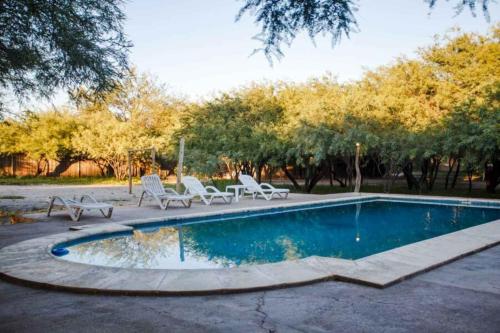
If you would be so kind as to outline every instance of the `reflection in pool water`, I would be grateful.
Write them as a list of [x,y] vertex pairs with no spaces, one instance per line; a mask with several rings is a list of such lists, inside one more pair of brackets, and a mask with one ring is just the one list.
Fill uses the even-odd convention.
[[377,200],[340,206],[332,206],[261,214],[256,216],[239,216],[211,222],[136,229],[132,235],[109,238],[69,246],[70,253],[62,258],[67,260],[97,265],[134,268],[162,268],[175,269],[218,268],[252,264],[258,264],[303,258],[314,255],[350,259],[356,259],[404,245],[491,221],[500,218],[500,209],[451,206]]

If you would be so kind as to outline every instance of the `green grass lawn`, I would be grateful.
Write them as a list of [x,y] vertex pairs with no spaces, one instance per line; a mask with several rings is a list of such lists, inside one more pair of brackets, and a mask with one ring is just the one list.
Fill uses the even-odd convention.
[[[0,177],[0,185],[104,185],[124,185],[129,184],[127,180],[118,180],[113,177],[83,177],[79,178],[67,177]],[[392,187],[391,193],[400,194],[417,194],[439,196],[452,196],[463,197],[500,199],[500,193],[488,193],[482,189],[473,189],[471,193],[464,189],[457,189],[445,191],[444,189],[436,188],[432,192],[424,191],[420,192],[408,190],[406,186],[396,185]],[[322,185],[318,185],[313,190],[312,194],[327,194],[351,192],[353,188],[345,187]],[[213,182],[209,181],[205,182],[206,185],[214,185],[224,192],[226,186],[234,183],[233,181],[225,179],[218,179]],[[371,193],[383,193],[383,185],[363,185],[360,191]],[[284,187],[290,188],[291,192],[298,193],[304,193],[291,186],[283,186]],[[140,184],[140,178],[133,178],[133,184]],[[170,187],[175,187],[175,184],[165,184]]]
[[[0,177],[0,185],[104,185],[124,185],[128,184],[128,180],[118,180],[113,177],[45,177]],[[134,178],[133,181],[134,184],[140,184],[140,178]]]
[[[474,198],[483,198],[500,199],[500,193],[489,193],[481,189],[473,189],[470,194],[466,189],[452,189],[454,190],[435,189],[432,191],[423,191],[421,192],[408,190],[407,186],[393,186],[390,193],[397,194],[417,194],[435,196],[469,197]],[[312,194],[323,194],[338,193],[349,192],[353,190],[347,186],[343,188],[338,186],[332,187],[324,185],[319,185],[314,188]],[[375,193],[383,193],[383,185],[364,185],[360,188],[362,192]],[[291,189],[293,193],[296,190]]]
[[[394,185],[391,190],[391,193],[396,194],[416,194],[438,196],[466,197],[477,198],[485,198],[500,199],[500,193],[488,193],[482,189],[473,189],[471,193],[468,193],[467,189],[455,189],[446,191],[446,190],[437,188],[430,192],[426,191],[419,192],[415,190],[411,191],[405,186]],[[323,185],[317,185],[313,190],[312,194],[328,194],[352,192],[354,188],[346,187]],[[375,193],[383,193],[383,185],[364,185],[360,188],[362,192]],[[215,185],[219,190],[224,191],[226,186],[235,183],[230,180],[222,179],[224,180],[215,180]],[[280,187],[289,188],[292,193],[306,193],[296,189],[291,185],[276,185],[276,187]],[[214,185],[214,182],[208,181],[205,185]]]

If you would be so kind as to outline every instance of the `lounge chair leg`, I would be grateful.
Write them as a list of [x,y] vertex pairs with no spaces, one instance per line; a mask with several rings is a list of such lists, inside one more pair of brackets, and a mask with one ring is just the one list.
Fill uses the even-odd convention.
[[211,205],[213,199],[213,195],[212,197],[209,197],[211,198],[207,200],[204,196],[200,195],[200,199],[206,204],[204,205]]
[[51,217],[50,216],[53,206],[55,198],[51,198],[48,209],[47,216],[47,217]]
[[107,218],[111,218],[112,213],[113,209],[114,208],[109,208],[107,213],[104,212],[103,209],[99,209],[99,210],[104,217]]
[[146,193],[147,192],[143,191],[140,198],[138,205],[138,207],[140,207],[143,200],[144,196]]
[[74,222],[78,222],[80,219],[83,213],[83,209],[77,208],[73,209],[75,210],[70,209],[69,212],[71,218]]
[[78,211],[77,220],[78,222],[83,214],[83,211],[85,210],[82,209],[79,209]]

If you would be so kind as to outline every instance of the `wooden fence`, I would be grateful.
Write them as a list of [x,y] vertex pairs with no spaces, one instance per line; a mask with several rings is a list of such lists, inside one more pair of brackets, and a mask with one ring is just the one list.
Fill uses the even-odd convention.
[[[63,171],[58,175],[62,177],[77,177],[98,176],[102,176],[102,171],[95,162],[87,160],[83,161],[79,161],[62,165],[58,161],[50,160],[45,164],[43,166],[43,175],[48,174],[55,171],[57,166],[62,167]],[[29,158],[22,154],[18,154],[14,155],[6,155],[0,156],[0,175],[7,176],[33,176],[37,175],[37,162]]]
[[[92,177],[113,176],[112,170],[107,170],[107,168],[103,171],[93,160],[82,160],[69,163],[65,162],[60,163],[54,160],[49,160],[47,164],[43,163],[43,171],[39,174],[43,176],[50,174],[54,176],[67,177]],[[0,176],[37,176],[37,161],[33,160],[22,154],[17,154],[13,155],[0,155]],[[141,166],[135,163],[132,166],[132,176],[135,177],[151,172],[151,165]],[[172,174],[169,170],[161,169],[161,165],[157,165],[157,172],[163,177],[167,177]],[[58,169],[63,171],[59,173]]]

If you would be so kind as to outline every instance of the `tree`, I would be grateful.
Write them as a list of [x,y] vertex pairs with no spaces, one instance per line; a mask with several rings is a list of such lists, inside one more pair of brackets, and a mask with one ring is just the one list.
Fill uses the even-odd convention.
[[150,145],[144,144],[142,139],[129,123],[118,119],[110,113],[104,111],[97,113],[91,114],[84,117],[85,121],[78,130],[78,134],[75,137],[73,142],[78,151],[92,159],[99,164],[109,165],[117,179],[124,179],[126,175],[127,149],[132,147],[137,148],[145,148]]
[[[22,134],[18,143],[19,149],[37,162],[37,175],[44,173],[47,175],[58,175],[64,171],[70,164],[78,158],[78,154],[74,148],[72,142],[73,137],[79,121],[75,116],[67,110],[50,110],[40,113],[26,112],[24,116],[24,120],[20,129]],[[49,174],[49,160],[54,160],[59,162],[58,168]]]
[[[282,44],[290,45],[298,33],[305,31],[312,39],[319,34],[330,35],[333,44],[338,43],[343,36],[349,37],[350,32],[355,32],[358,27],[354,13],[358,10],[355,0],[304,0],[300,1],[294,0],[244,0],[244,4],[241,8],[236,19],[239,20],[244,14],[249,13],[256,16],[255,23],[261,26],[261,32],[253,38],[262,42],[262,48],[253,51],[263,51],[270,62],[275,58],[283,57]],[[473,15],[479,3],[487,19],[489,0],[455,0],[457,3],[455,7],[458,15],[465,7],[469,7]],[[438,0],[425,0],[432,9]]]
[[30,93],[49,98],[56,89],[63,88],[71,90],[83,84],[95,92],[107,91],[114,86],[114,82],[122,76],[123,70],[127,68],[127,50],[131,45],[124,35],[122,24],[125,16],[121,8],[122,0],[6,0],[0,2],[0,88],[0,97],[10,91],[21,99],[27,98]]
[[23,149],[20,144],[20,140],[27,134],[23,130],[23,125],[21,122],[10,119],[6,120],[0,122],[0,155],[12,155],[22,153]]
[[194,171],[205,175],[212,176],[218,173],[229,172],[231,176],[236,178],[240,172],[248,174],[254,174],[260,179],[262,170],[265,165],[276,166],[280,155],[277,151],[277,139],[274,126],[280,122],[281,108],[278,104],[272,87],[264,85],[260,86],[255,85],[244,89],[220,96],[214,100],[195,107],[183,119],[184,126],[177,136],[184,136],[186,140],[186,150],[190,153],[186,154],[186,165]]
[[[186,104],[180,99],[167,95],[163,87],[157,84],[154,79],[146,75],[137,75],[133,70],[118,83],[113,90],[103,95],[101,99],[81,100],[79,106],[79,115],[82,120],[73,143],[80,153],[84,154],[102,166],[110,166],[116,178],[121,179],[126,176],[127,149],[144,149],[154,147],[163,154],[160,162],[173,159],[175,142],[173,136],[174,132],[180,125],[179,120]],[[147,158],[139,154],[140,162],[143,166]]]

